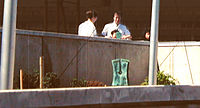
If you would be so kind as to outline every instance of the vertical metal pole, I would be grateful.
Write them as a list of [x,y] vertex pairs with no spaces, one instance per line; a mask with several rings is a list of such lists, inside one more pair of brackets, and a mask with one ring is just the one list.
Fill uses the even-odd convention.
[[152,15],[151,24],[150,45],[150,49],[149,64],[149,85],[156,85],[157,81],[157,50],[158,40],[158,36],[159,20],[159,14],[160,0],[153,0],[152,7]]
[[12,89],[13,87],[13,80],[14,68],[15,50],[16,32],[16,24],[17,6],[17,0],[4,0],[4,9],[3,24],[2,41],[1,58],[1,64],[0,81],[0,88],[1,90]]

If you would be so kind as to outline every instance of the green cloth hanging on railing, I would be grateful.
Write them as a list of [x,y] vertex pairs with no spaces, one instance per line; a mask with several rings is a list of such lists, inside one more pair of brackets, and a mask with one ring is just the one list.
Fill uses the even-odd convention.
[[112,85],[115,86],[127,86],[128,84],[127,71],[128,73],[129,60],[125,59],[114,59],[116,60],[112,60],[113,72],[113,78]]

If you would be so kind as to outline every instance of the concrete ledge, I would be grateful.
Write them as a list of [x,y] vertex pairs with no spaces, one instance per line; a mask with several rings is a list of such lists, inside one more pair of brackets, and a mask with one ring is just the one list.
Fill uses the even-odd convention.
[[[17,29],[16,31],[17,35],[23,35],[27,36],[31,35],[34,36],[49,37],[61,38],[72,39],[84,40],[91,41],[98,41],[105,42],[120,43],[127,44],[142,45],[150,45],[149,42],[150,41],[145,41],[141,40],[141,41],[136,40],[138,41],[127,40],[113,39],[101,37],[94,37],[80,36],[76,35],[78,34],[73,34],[59,33],[51,32],[39,31],[27,30],[23,30]],[[0,27],[0,32],[2,32],[2,30]]]
[[55,106],[53,107],[72,106],[89,105],[106,104],[110,104],[131,103],[154,102],[161,102],[184,101],[193,101],[200,100],[200,86],[192,86],[186,85],[188,86],[144,86],[110,87],[100,87],[78,88],[72,88],[50,89],[42,89],[20,90],[7,90],[9,91],[4,90],[0,91],[0,106],[3,108],[26,107],[50,107]]

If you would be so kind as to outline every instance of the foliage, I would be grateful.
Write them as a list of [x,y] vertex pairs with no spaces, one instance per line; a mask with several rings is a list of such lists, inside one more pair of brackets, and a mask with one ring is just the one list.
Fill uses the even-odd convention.
[[70,86],[73,87],[95,87],[106,86],[103,82],[95,81],[89,81],[81,79],[79,80],[75,78],[76,79],[74,79],[70,82]]
[[70,82],[70,86],[73,87],[87,87],[87,80],[79,79],[81,80],[75,79],[74,79]]
[[[159,71],[157,74],[157,85],[175,85],[179,82],[177,80],[170,75],[168,74],[164,74],[164,71]],[[144,82],[140,85],[148,85],[148,78],[145,78]]]
[[[23,74],[23,89],[32,88],[39,88],[40,82],[40,75],[39,71],[35,70],[33,73],[29,73],[25,72]],[[46,88],[56,88],[60,86],[60,82],[59,79],[56,74],[52,72],[49,72],[45,74],[43,78],[43,87]],[[14,88],[19,88],[19,77],[18,75],[17,79],[14,80]]]
[[60,85],[60,81],[57,75],[58,74],[56,74],[52,72],[48,72],[48,74],[47,72],[44,78],[44,82],[43,83],[45,88],[58,88]]

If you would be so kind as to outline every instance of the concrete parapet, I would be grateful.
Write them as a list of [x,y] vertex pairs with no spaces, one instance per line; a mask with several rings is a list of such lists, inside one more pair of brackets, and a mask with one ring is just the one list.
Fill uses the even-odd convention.
[[142,86],[108,87],[100,87],[78,88],[71,88],[49,89],[42,89],[20,90],[13,90],[3,91],[5,90],[0,91],[0,106],[3,108],[35,107],[73,107],[77,106],[79,108],[89,106],[93,108],[99,108],[118,107],[128,106],[132,108],[132,107],[159,108],[174,108],[178,107],[191,108],[189,107],[195,108],[200,106],[199,102],[200,98],[200,86],[194,86],[186,85],[184,86]]

